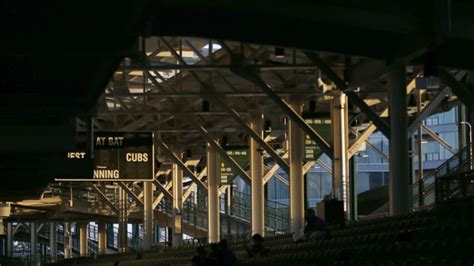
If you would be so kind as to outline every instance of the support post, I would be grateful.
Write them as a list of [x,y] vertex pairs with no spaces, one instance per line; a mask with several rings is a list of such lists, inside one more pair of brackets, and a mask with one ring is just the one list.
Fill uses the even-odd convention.
[[[304,229],[304,192],[303,161],[303,141],[304,139],[303,132],[297,123],[293,119],[288,119],[289,123],[288,127],[289,129],[289,150],[290,172],[290,224],[291,232],[295,232]],[[301,114],[303,106],[299,98],[290,98],[290,104],[295,113]]]
[[63,224],[64,230],[64,258],[72,258],[72,240],[71,223],[69,222],[64,222],[64,226]]
[[[172,246],[177,247],[182,245],[183,238],[182,229],[182,220],[183,202],[182,198],[183,194],[183,172],[177,164],[173,162],[172,169],[172,179],[173,185],[172,183],[173,199],[173,217],[174,221],[173,226],[173,231]],[[181,160],[183,159],[182,153],[180,149],[175,149],[175,156]]]
[[126,192],[123,188],[119,186],[118,190],[119,196],[119,233],[119,252],[126,252],[127,250],[128,241],[127,220],[127,196]]
[[389,95],[389,109],[391,129],[390,147],[389,182],[389,203],[391,215],[398,215],[408,213],[410,209],[410,177],[408,167],[408,141],[407,106],[407,102],[405,90],[406,86],[406,80],[405,66],[397,66],[389,74],[389,84],[390,88]]
[[36,262],[37,248],[37,223],[33,221],[34,222],[30,222],[30,256],[32,261]]
[[56,262],[57,258],[57,226],[55,222],[51,222],[50,225],[49,233],[50,249],[50,254],[52,262]]
[[208,191],[208,243],[215,243],[219,242],[220,238],[219,199],[218,190],[218,167],[219,167],[217,151],[215,147],[208,143],[207,146],[207,158],[208,180],[208,185],[207,183]]
[[[423,165],[423,128],[421,124],[421,122],[418,128],[418,184],[419,186],[418,191],[419,207],[422,207],[424,205],[423,184],[424,186]],[[417,93],[417,109],[419,115],[421,113],[422,103],[422,90],[418,88]]]
[[13,255],[13,236],[14,238],[13,229],[13,222],[9,221],[7,223],[7,248],[6,253],[7,257],[12,257]]
[[153,240],[153,186],[152,181],[145,181],[143,185],[144,187],[144,224],[143,249],[145,250],[149,250],[152,248]]
[[88,254],[88,223],[80,223],[79,226],[80,247],[80,256],[87,256]]
[[[249,138],[250,146],[250,159],[251,181],[251,207],[252,213],[251,217],[252,235],[257,234],[264,236],[264,230],[265,221],[264,212],[264,194],[263,167],[263,148],[258,143],[255,138]],[[252,111],[250,115],[250,126],[259,136],[257,137],[263,138],[263,128],[262,124],[263,118],[263,113],[256,111]]]
[[331,103],[332,134],[333,138],[333,175],[332,179],[333,183],[333,196],[337,199],[343,201],[344,210],[347,218],[351,217],[350,212],[349,193],[350,189],[348,176],[349,164],[348,147],[349,149],[348,130],[348,107],[347,96],[341,92],[337,92]]
[[102,220],[98,221],[98,251],[99,255],[104,255],[106,254],[107,246],[107,236],[106,225],[105,221],[100,221]]

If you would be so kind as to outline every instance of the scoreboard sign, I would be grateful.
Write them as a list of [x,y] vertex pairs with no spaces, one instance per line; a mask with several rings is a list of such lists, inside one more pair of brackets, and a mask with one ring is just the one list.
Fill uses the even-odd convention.
[[[331,128],[331,118],[304,118],[305,122],[321,135],[326,141],[332,141]],[[305,134],[304,147],[304,161],[316,161],[322,152],[318,145],[309,135]]]
[[[244,168],[249,162],[249,147],[227,147],[226,150],[227,155],[234,159],[240,167]],[[221,158],[220,163],[220,178],[219,185],[226,185],[231,184],[234,178],[238,175],[236,171],[230,167],[230,165],[225,160]]]
[[[62,172],[60,178],[56,178],[56,181],[148,181],[153,180],[154,166],[154,156],[153,133],[145,133],[139,132],[135,133],[129,132],[94,132],[93,141],[94,150],[93,157],[85,150],[73,151],[67,153],[64,157],[64,163],[69,170]],[[86,146],[82,144],[77,146]]]

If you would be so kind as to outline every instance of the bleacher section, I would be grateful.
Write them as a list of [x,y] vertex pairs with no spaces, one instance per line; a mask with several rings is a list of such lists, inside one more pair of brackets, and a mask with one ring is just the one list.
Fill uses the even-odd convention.
[[[240,265],[392,265],[474,265],[474,197],[442,204],[432,209],[427,209],[402,216],[394,217],[384,217],[371,220],[355,222],[342,227],[331,227],[329,235],[324,239],[308,240],[297,243],[293,243],[291,235],[282,235],[267,238],[265,244],[271,250],[267,256],[248,259],[245,250],[245,242],[233,243],[230,248],[238,255]],[[73,264],[88,265],[124,265],[131,266],[160,265],[191,265],[191,259],[195,251],[193,247],[183,247],[178,249],[168,248],[142,253],[130,253],[104,256],[96,258],[80,258],[64,260],[54,265],[69,265]]]

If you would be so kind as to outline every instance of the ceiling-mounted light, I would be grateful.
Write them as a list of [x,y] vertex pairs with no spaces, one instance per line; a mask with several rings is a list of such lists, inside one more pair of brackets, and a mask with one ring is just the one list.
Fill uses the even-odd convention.
[[221,142],[221,146],[223,147],[227,146],[228,141],[228,137],[224,135],[225,136],[222,136]]
[[285,49],[280,47],[275,47],[275,58],[276,58],[280,59],[285,57]]
[[272,121],[271,120],[267,120],[265,121],[264,130],[266,132],[270,132],[271,130]]

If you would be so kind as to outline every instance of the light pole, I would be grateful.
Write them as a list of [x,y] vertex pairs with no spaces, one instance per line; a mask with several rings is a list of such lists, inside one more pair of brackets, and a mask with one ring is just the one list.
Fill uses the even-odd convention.
[[469,129],[469,137],[470,153],[469,151],[470,157],[470,166],[471,170],[473,170],[473,166],[472,149],[473,149],[472,144],[472,126],[469,122],[465,121],[461,121],[460,124],[465,125],[467,125]]

